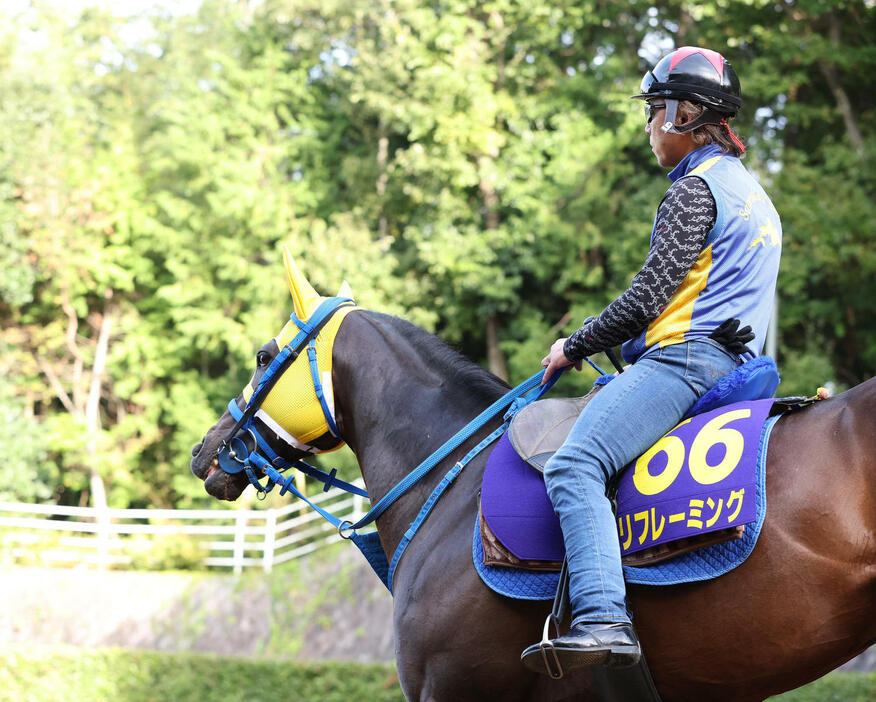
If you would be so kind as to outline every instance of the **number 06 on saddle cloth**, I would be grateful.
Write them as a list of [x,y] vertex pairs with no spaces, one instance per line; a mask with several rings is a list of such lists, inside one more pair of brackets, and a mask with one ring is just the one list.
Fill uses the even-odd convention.
[[[618,535],[623,556],[665,543],[749,524],[740,538],[730,542],[713,545],[646,568],[624,567],[627,582],[662,585],[713,578],[741,564],[753,548],[765,514],[765,457],[769,431],[776,418],[766,419],[775,400],[767,399],[733,404],[686,419],[668,433],[621,474],[616,495]],[[481,513],[487,528],[513,557],[523,562],[563,561],[564,550],[560,525],[547,496],[542,475],[519,457],[505,434],[496,445],[487,461],[481,493]],[[554,595],[558,574],[485,565],[479,527],[476,523],[473,554],[477,571],[491,588],[506,595],[531,599],[548,599]]]

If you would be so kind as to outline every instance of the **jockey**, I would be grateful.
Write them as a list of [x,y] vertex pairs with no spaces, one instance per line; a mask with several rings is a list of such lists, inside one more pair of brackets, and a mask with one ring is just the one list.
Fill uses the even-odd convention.
[[[585,407],[561,449],[547,462],[544,473],[548,494],[562,526],[569,570],[569,592],[572,618],[570,632],[551,641],[564,670],[599,664],[621,667],[637,663],[642,653],[625,604],[625,586],[616,526],[605,484],[670,430],[716,381],[762,349],[772,309],[781,248],[781,224],[777,213],[764,190],[740,162],[745,147],[727,124],[741,106],[739,79],[731,65],[716,51],[684,46],[664,57],[644,76],[637,99],[645,100],[646,128],[652,150],[672,182],[657,209],[647,258],[626,291],[571,336],[556,341],[543,361],[545,382],[557,369],[580,364],[585,357],[623,343],[623,357],[631,365],[606,385]],[[538,643],[522,652],[524,665],[549,674]],[[737,330],[740,321],[752,329]]]

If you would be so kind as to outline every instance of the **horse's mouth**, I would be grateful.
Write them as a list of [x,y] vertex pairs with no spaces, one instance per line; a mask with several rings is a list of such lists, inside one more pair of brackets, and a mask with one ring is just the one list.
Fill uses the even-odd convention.
[[214,453],[212,459],[207,463],[203,445],[199,445],[193,452],[190,468],[194,476],[204,481],[205,491],[214,498],[230,501],[236,500],[244,490],[248,483],[241,475],[230,475],[221,470],[218,461],[218,454]]
[[218,458],[214,457],[209,465],[206,473],[203,479],[205,481],[210,478],[210,476],[214,474],[219,468]]
[[[218,460],[214,457],[208,466],[203,476],[205,491],[213,497],[221,500],[234,501],[240,496],[249,483],[242,474],[229,475],[219,468]],[[194,473],[199,477],[198,473]]]
[[198,444],[193,451],[193,455],[190,464],[190,469],[193,475],[204,482],[219,469],[218,458],[218,453],[215,453],[208,464],[205,460],[206,457],[203,452],[203,444]]

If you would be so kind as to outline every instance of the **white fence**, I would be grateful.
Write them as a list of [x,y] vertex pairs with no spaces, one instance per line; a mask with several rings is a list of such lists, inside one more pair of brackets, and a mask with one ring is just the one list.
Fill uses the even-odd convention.
[[[0,548],[8,557],[37,559],[39,563],[91,563],[101,567],[124,565],[132,561],[131,553],[155,547],[156,539],[169,537],[178,545],[195,542],[205,555],[203,562],[206,566],[230,567],[238,574],[243,567],[258,566],[269,572],[274,565],[296,558],[340,539],[335,528],[303,502],[295,501],[281,508],[260,510],[226,509],[205,510],[97,509],[93,508],[4,502],[0,501]],[[364,498],[333,489],[308,499],[340,518],[356,522],[368,507]],[[57,532],[56,538],[46,539],[46,531]],[[361,478],[353,484],[364,487]]]

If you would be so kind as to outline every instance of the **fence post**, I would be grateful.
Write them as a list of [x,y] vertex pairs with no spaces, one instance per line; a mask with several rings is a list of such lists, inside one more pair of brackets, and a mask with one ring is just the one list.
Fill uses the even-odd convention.
[[271,573],[274,554],[274,549],[277,519],[275,510],[272,508],[267,510],[265,525],[265,533],[263,563],[263,571],[266,573]]
[[95,508],[95,513],[97,528],[97,565],[99,569],[103,570],[107,568],[109,564],[110,515],[108,507],[104,505]]
[[353,512],[352,521],[357,522],[364,514],[364,499],[361,495],[354,494],[353,503]]
[[233,572],[238,575],[242,572],[244,553],[245,534],[244,530],[247,522],[246,515],[243,511],[237,511],[235,518],[235,532],[233,556]]

